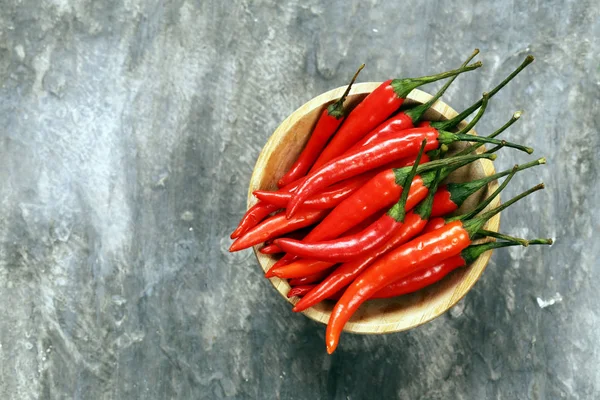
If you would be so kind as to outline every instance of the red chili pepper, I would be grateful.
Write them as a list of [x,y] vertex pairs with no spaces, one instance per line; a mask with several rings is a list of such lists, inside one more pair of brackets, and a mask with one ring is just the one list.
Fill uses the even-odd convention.
[[340,129],[323,151],[313,166],[311,172],[316,170],[331,160],[341,155],[360,139],[380,124],[402,105],[407,95],[414,89],[424,84],[450,77],[478,68],[483,64],[479,62],[466,67],[436,75],[417,78],[397,79],[385,81],[365,98],[348,116]]
[[[303,208],[322,209],[329,209],[333,208],[361,187],[378,173],[387,169],[400,168],[412,165],[414,161],[414,157],[399,160],[360,175],[353,177],[331,186],[322,192],[312,196],[303,203]],[[262,201],[275,205],[284,209],[293,195],[292,191],[285,191],[281,190],[275,191],[267,191],[257,190],[252,193]],[[425,154],[422,158],[422,163],[429,162],[429,157]]]
[[[285,265],[285,269],[288,273],[285,278],[291,279],[304,277],[328,269],[337,263],[305,259],[300,259]],[[378,212],[370,216],[360,223],[348,230],[347,233],[351,235],[361,231],[379,219],[385,213]],[[280,264],[275,263],[265,275],[269,278],[275,275],[271,272],[277,270],[280,266]]]
[[286,215],[291,218],[296,211],[309,196],[341,180],[349,178],[397,159],[416,154],[419,145],[423,140],[427,141],[426,151],[437,149],[440,144],[449,144],[456,141],[465,141],[500,144],[518,149],[531,154],[534,149],[509,142],[465,134],[474,126],[484,113],[487,103],[487,95],[484,93],[484,102],[477,116],[460,133],[453,133],[439,130],[429,127],[408,129],[400,132],[384,140],[372,144],[333,160],[314,173],[309,174],[304,182],[298,186],[288,204]]
[[299,278],[290,279],[289,282],[290,286],[294,287],[295,286],[303,285],[321,282],[325,277],[327,277],[331,270],[331,268],[323,270],[313,274]]
[[330,138],[336,131],[346,116],[346,111],[343,105],[358,75],[365,65],[363,63],[356,72],[341,98],[326,108],[322,113],[305,147],[296,161],[289,170],[278,182],[278,187],[283,187],[292,182],[305,175],[311,167]]
[[[321,301],[339,292],[351,282],[366,268],[378,258],[400,245],[418,235],[426,224],[431,210],[433,198],[435,190],[431,190],[428,194],[425,200],[421,203],[412,211],[407,214],[404,223],[401,228],[393,234],[383,246],[373,249],[368,253],[350,262],[343,264],[338,268],[294,307],[293,311],[301,311],[316,304]],[[444,178],[439,170],[436,174],[435,181],[438,182]],[[280,271],[284,276],[288,271],[288,266],[280,267]]]
[[300,297],[304,296],[307,293],[316,285],[313,284],[307,284],[309,285],[304,285],[296,286],[291,288],[287,295],[288,298],[299,296]]
[[[274,242],[284,251],[300,257],[336,262],[348,261],[377,247],[383,243],[394,234],[395,230],[400,229],[403,208],[397,204],[376,222],[362,231],[353,235],[347,235],[339,239],[320,241],[314,239],[314,234],[310,234],[302,241],[287,239],[278,239]],[[421,181],[427,176],[425,188],[429,188],[434,180],[434,175],[430,172],[419,177]],[[480,155],[475,155],[453,167],[457,168],[467,162],[475,161]],[[377,203],[379,199],[372,192],[368,194],[373,202]],[[444,168],[443,179],[455,168]],[[322,229],[320,224],[314,229]],[[411,204],[405,210],[411,209]]]
[[[402,227],[406,213],[409,209],[405,209],[410,190],[403,190],[399,201],[375,222],[356,234],[346,236],[340,239],[318,243],[303,243],[297,240],[289,239],[280,239],[276,242],[284,251],[303,257],[333,262],[342,262],[350,260],[366,253],[384,243]],[[402,183],[403,188],[410,187],[415,176],[427,142],[423,141],[419,153],[413,166]],[[435,180],[431,189],[435,192],[439,181]],[[439,179],[440,169],[435,176]]]
[[477,218],[466,221],[459,220],[451,222],[437,230],[420,236],[390,252],[373,264],[359,276],[346,290],[332,311],[327,328],[326,337],[327,350],[330,355],[337,346],[343,327],[360,305],[378,291],[389,284],[407,276],[425,266],[436,264],[450,257],[457,255],[471,244],[472,238],[476,233],[491,217],[520,199],[533,192],[543,188],[543,184],[535,187]]
[[245,213],[240,222],[238,226],[233,232],[230,237],[234,240],[246,232],[250,229],[255,226],[271,213],[276,211],[281,207],[263,202],[259,202],[254,205]]
[[[406,129],[414,128],[428,109],[440,99],[447,89],[459,75],[455,75],[447,81],[433,97],[428,101],[405,111],[399,112],[382,123],[351,147],[348,151],[351,151],[384,138],[393,133]],[[470,61],[480,52],[477,48],[461,66],[461,68],[467,66]]]
[[[463,250],[460,255],[449,258],[434,266],[424,268],[406,277],[388,285],[374,294],[370,299],[387,298],[396,297],[418,291],[440,281],[451,272],[457,269],[471,264],[482,254],[493,249],[511,246],[523,245],[522,240],[517,241],[495,242],[489,242],[477,245],[472,245]],[[295,297],[304,297],[318,285],[314,284],[308,284],[294,287],[288,294],[288,298]],[[534,239],[536,240],[524,241],[527,245],[550,245],[553,243],[552,239]],[[339,291],[327,299],[338,300],[341,295]]]
[[[367,171],[367,173],[357,176],[331,186],[324,191],[314,195],[309,198],[303,203],[303,207],[314,209],[331,209],[353,193],[375,175]],[[279,208],[285,208],[289,200],[292,196],[292,192],[276,191],[270,191],[258,190],[253,192],[253,195],[263,202],[275,205]]]
[[[387,208],[397,202],[402,192],[402,187],[396,182],[402,182],[411,169],[406,168],[384,171],[377,175],[352,195],[341,203],[305,237],[304,242],[309,243],[332,239],[337,237],[379,210]],[[411,209],[427,196],[428,189],[435,177],[435,172],[430,171],[416,177],[412,182],[406,206]],[[448,168],[444,169],[443,178],[455,169],[465,165],[479,158],[487,158],[494,159],[494,155],[484,154],[458,157],[450,159],[436,161],[421,165],[419,169],[428,170],[444,164]],[[271,267],[265,277],[272,277],[272,271],[292,261],[298,257],[287,254]],[[377,192],[377,196],[372,195]]]
[[[273,204],[271,204],[261,201],[260,201],[246,211],[238,226],[230,236],[233,239],[237,238],[245,233],[259,223],[270,214],[276,211],[280,208]],[[305,177],[303,177],[278,190],[281,192],[289,192],[293,191],[304,181]]]
[[280,253],[284,252],[282,251],[280,247],[275,244],[271,243],[266,245],[260,249],[259,250],[260,254],[270,255]]
[[328,210],[302,210],[297,216],[292,219],[287,219],[282,212],[264,221],[250,230],[233,242],[229,249],[230,252],[238,251],[261,243],[265,241],[313,224],[327,216]]

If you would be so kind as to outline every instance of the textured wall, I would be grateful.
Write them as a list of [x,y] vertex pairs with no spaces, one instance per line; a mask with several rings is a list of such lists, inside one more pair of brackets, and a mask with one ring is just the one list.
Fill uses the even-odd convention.
[[[600,231],[594,199],[600,195],[597,154],[600,120],[600,5],[589,0],[461,2],[303,1],[279,3],[265,1],[121,0],[0,0],[0,399],[70,398],[83,399],[241,398],[356,399],[372,396],[433,399],[600,398],[599,298],[598,289],[600,247],[592,235]],[[515,110],[525,109],[524,117],[505,137],[535,145],[537,155],[547,155],[550,165],[519,176],[508,190],[510,196],[542,180],[549,187],[503,214],[503,231],[529,237],[550,235],[558,241],[553,247],[497,251],[479,284],[451,312],[416,330],[385,336],[344,336],[339,350],[331,357],[324,352],[323,327],[292,311],[263,277],[250,251],[228,255],[229,235],[244,210],[247,182],[260,149],[275,127],[299,105],[321,92],[344,84],[362,61],[367,64],[360,81],[433,73],[457,66],[477,46],[486,67],[457,80],[444,98],[458,110],[468,105],[532,53],[538,60],[494,99],[478,131],[485,134],[502,124]],[[513,151],[503,151],[496,164],[502,169],[529,158]],[[565,300],[542,310],[535,299],[552,297],[558,291]]]

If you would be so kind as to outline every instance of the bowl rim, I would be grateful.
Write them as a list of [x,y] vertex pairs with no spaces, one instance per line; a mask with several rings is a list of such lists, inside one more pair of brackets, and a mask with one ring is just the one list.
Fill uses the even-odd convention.
[[[403,323],[402,318],[398,321],[388,321],[381,317],[381,321],[349,321],[343,330],[347,332],[361,334],[379,334],[399,332],[415,328],[424,324],[442,315],[462,299],[472,288],[480,278],[492,255],[492,250],[483,254],[472,264],[468,268],[474,274],[468,273],[458,286],[459,294],[455,289],[449,300],[441,307],[412,323]],[[289,131],[289,127],[293,126],[307,114],[323,107],[327,104],[340,97],[346,88],[342,86],[323,93],[313,98],[298,108],[283,121],[275,130],[262,149],[253,169],[248,191],[247,208],[251,207],[259,201],[252,195],[253,191],[259,189],[252,184],[260,180],[260,171],[257,167],[264,164],[279,142]],[[290,287],[286,280],[274,277],[269,279],[271,283],[279,293],[288,302],[293,305],[300,301],[296,298],[288,298],[287,293]],[[356,95],[364,95],[370,93],[383,82],[362,82],[354,85],[348,97],[350,99]],[[432,105],[431,109],[447,118],[451,118],[459,113],[443,101],[439,100]],[[329,313],[311,307],[301,313],[314,321],[327,324]],[[421,90],[415,88],[407,97],[408,101],[423,103],[431,99],[432,95]],[[266,271],[272,263],[266,265],[260,260],[270,259],[258,251],[262,245],[253,246],[253,251],[262,270]],[[494,164],[489,160],[478,160],[475,162],[481,164],[485,174],[490,175],[495,173]],[[486,229],[498,231],[501,217],[500,212],[487,223]],[[500,196],[488,207],[493,207],[500,203]],[[497,182],[493,180],[490,189],[497,187]],[[466,126],[466,122],[462,121],[458,128]],[[472,129],[469,134],[477,134]],[[474,269],[477,263],[478,268]]]

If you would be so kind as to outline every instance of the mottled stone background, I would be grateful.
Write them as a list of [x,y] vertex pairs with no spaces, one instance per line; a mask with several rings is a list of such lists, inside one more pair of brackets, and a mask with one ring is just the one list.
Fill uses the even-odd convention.
[[[418,399],[591,399],[600,397],[600,320],[598,223],[600,115],[600,4],[590,0],[463,2],[304,1],[82,0],[0,0],[0,399],[220,399],[411,398]],[[229,235],[244,210],[247,184],[260,149],[276,126],[303,102],[324,91],[345,84],[360,62],[367,64],[360,81],[427,74],[456,67],[477,46],[485,67],[458,80],[445,97],[457,110],[467,106],[532,53],[537,61],[494,99],[478,131],[486,135],[518,109],[525,109],[524,117],[505,137],[535,145],[537,156],[546,155],[550,164],[518,176],[508,190],[510,196],[542,180],[549,187],[503,214],[503,231],[528,237],[549,236],[557,239],[554,247],[497,251],[484,275],[467,297],[447,314],[416,330],[384,336],[345,336],[333,357],[324,354],[324,327],[292,312],[261,274],[251,251],[228,255]],[[497,161],[499,169],[533,158],[514,151],[504,151]],[[564,300],[542,310],[535,299],[550,299],[558,292]]]

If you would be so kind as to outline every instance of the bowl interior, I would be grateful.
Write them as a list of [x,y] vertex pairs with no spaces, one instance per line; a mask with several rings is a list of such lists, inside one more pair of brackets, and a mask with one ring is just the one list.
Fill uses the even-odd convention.
[[[359,333],[381,333],[401,331],[418,326],[440,315],[454,305],[469,291],[483,271],[491,255],[490,251],[481,256],[470,266],[456,270],[438,283],[415,293],[391,299],[371,300],[363,304],[346,326],[345,331]],[[323,109],[340,97],[345,88],[340,87],[312,99],[294,112],[275,131],[264,147],[258,159],[250,181],[248,197],[248,208],[258,201],[251,195],[253,191],[259,189],[275,190],[277,181],[293,163],[300,153]],[[480,160],[454,172],[447,181],[458,182],[480,178],[496,173],[490,160]],[[335,303],[326,301],[304,311],[305,316],[326,324]],[[424,116],[426,120],[440,120],[452,118],[457,112],[444,103],[438,100]],[[351,106],[356,104],[381,83],[369,82],[354,85],[346,104]],[[457,212],[461,213],[472,209],[487,193],[491,193],[498,186],[495,180],[467,201]],[[288,299],[286,295],[290,288],[287,281],[272,277],[271,282],[281,295],[292,304],[298,302],[297,298]],[[426,102],[432,96],[420,90],[413,90],[405,102],[406,106]],[[260,246],[254,246],[254,251],[262,269],[266,272],[278,258],[259,253]],[[499,227],[500,214],[488,221],[485,229],[497,231]],[[492,208],[500,203],[498,198],[488,208]],[[464,121],[459,128],[466,126]],[[450,150],[463,146],[457,145]]]

